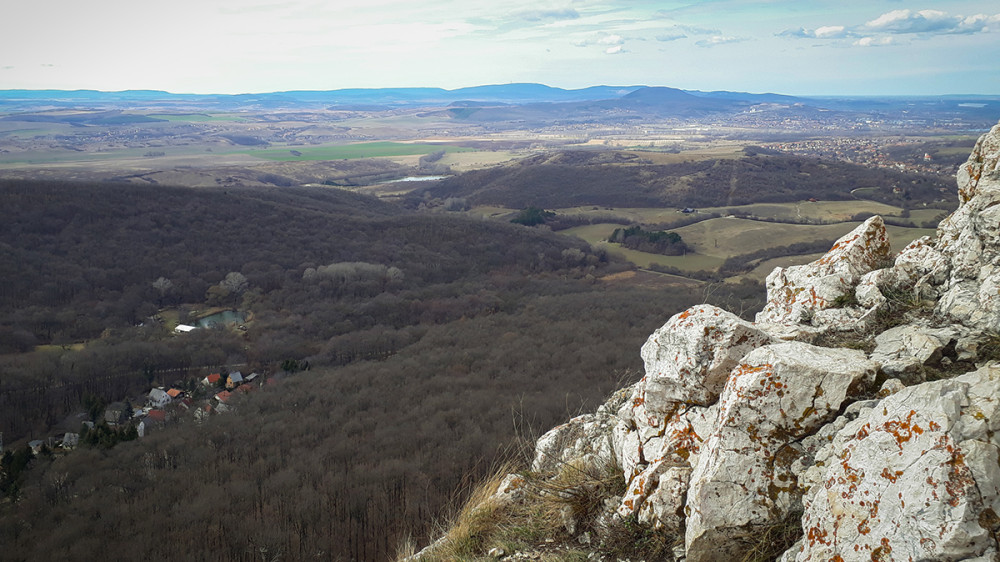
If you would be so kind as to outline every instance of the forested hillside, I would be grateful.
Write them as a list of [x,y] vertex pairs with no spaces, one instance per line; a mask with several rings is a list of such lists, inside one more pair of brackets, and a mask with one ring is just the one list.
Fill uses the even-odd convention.
[[[695,207],[795,201],[812,198],[823,200],[850,200],[854,189],[876,187],[880,188],[866,191],[863,198],[906,207],[955,200],[954,190],[947,178],[868,167],[836,161],[777,154],[766,154],[749,148],[742,158],[697,160],[673,164],[654,164],[644,160],[639,152],[571,151],[528,158],[509,165],[471,172],[447,179],[424,190],[435,198],[465,198],[473,205],[499,205],[511,208],[537,207],[550,208],[589,205],[623,207]],[[421,193],[415,193],[411,201],[418,204]]]
[[[0,430],[5,434],[6,468],[27,438],[39,438],[90,404],[140,397],[157,383],[189,387],[212,366],[241,365],[267,374],[274,383],[234,400],[235,411],[202,420],[185,416],[139,440],[30,459],[0,500],[0,543],[13,559],[90,559],[99,555],[130,559],[382,559],[408,534],[423,540],[465,475],[477,476],[520,434],[526,436],[596,402],[639,368],[636,347],[664,318],[705,297],[751,312],[762,292],[751,284],[721,289],[615,281],[628,267],[578,241],[512,224],[406,211],[368,197],[322,188],[236,190],[7,182],[0,185],[0,199],[9,218],[0,228],[3,279],[0,314]],[[215,328],[174,335],[166,316],[178,319],[213,306],[248,311],[247,331]],[[287,361],[311,369],[284,374]]]

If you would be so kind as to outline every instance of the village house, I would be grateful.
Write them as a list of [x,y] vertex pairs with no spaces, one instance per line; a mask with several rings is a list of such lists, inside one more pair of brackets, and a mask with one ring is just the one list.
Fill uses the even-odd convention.
[[212,373],[202,379],[202,384],[206,386],[214,386],[218,385],[218,384],[221,379],[221,374],[217,373]]
[[36,455],[40,454],[45,446],[45,441],[41,440],[33,440],[28,443],[28,445],[31,450],[33,455]]
[[208,417],[213,413],[213,409],[211,404],[205,404],[204,406],[200,407],[195,410],[194,416],[196,423],[201,423],[204,419]]
[[147,429],[150,423],[165,423],[167,420],[167,413],[163,410],[151,410],[146,416],[144,421],[147,422]]
[[256,387],[248,384],[244,384],[236,388],[233,392],[238,392],[243,394],[247,394],[251,392],[256,389]]
[[244,380],[241,371],[236,371],[230,373],[227,379],[226,388],[230,390],[238,386],[244,382]]
[[111,427],[114,427],[126,421],[131,415],[130,408],[123,402],[115,402],[107,406],[104,413],[104,420],[107,425]]
[[148,395],[148,401],[149,405],[155,408],[161,408],[170,403],[171,402],[171,398],[169,394],[161,388],[153,388]]
[[60,446],[64,449],[72,449],[76,448],[79,444],[79,433],[66,432],[63,438]]
[[172,400],[176,400],[182,397],[184,393],[181,389],[172,388],[167,391],[168,397],[169,395]]

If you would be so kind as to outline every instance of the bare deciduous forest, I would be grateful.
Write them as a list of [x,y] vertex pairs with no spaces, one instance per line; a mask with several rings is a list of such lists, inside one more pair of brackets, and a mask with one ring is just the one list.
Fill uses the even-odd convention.
[[[510,165],[474,171],[450,178],[423,190],[435,197],[465,198],[472,205],[499,205],[511,208],[535,207],[550,208],[589,205],[625,207],[699,207],[794,201],[811,198],[826,200],[851,200],[853,189],[874,186],[889,187],[867,197],[881,202],[904,207],[947,201],[945,208],[955,200],[953,182],[947,177],[914,174],[836,161],[782,154],[766,154],[748,147],[743,157],[736,159],[705,159],[673,164],[650,164],[634,154],[590,151],[570,151],[524,159]],[[419,204],[423,192],[417,190],[409,199],[411,205]]]
[[[638,347],[669,315],[706,298],[748,313],[760,304],[760,286],[748,284],[712,288],[622,281],[609,275],[631,268],[576,240],[521,226],[441,214],[416,214],[365,196],[321,188],[229,190],[7,181],[0,184],[0,198],[9,218],[0,229],[0,260],[8,274],[0,292],[0,423],[7,444],[42,436],[91,405],[142,395],[155,385],[180,385],[199,396],[195,380],[215,369],[238,364],[270,375],[269,384],[248,395],[233,395],[234,411],[201,420],[183,416],[137,440],[33,457],[8,446],[4,459],[0,529],[4,559],[89,559],[110,553],[120,559],[293,559],[374,560],[387,558],[407,534],[424,541],[465,477],[473,479],[515,443],[597,402],[639,371]],[[244,309],[252,315],[245,331],[212,328],[174,335],[161,317],[171,312],[182,322],[193,306]],[[281,365],[311,366],[291,374]]]

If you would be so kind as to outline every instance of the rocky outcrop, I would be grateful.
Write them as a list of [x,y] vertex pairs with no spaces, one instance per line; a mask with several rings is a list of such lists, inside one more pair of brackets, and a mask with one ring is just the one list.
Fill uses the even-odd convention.
[[[784,545],[772,555],[786,562],[830,560],[1000,560],[1000,363],[1000,207],[1000,124],[982,138],[958,176],[961,207],[941,223],[936,237],[917,239],[892,258],[882,220],[875,216],[838,241],[824,257],[808,265],[775,270],[767,279],[768,303],[752,324],[711,305],[696,306],[669,319],[640,349],[646,374],[638,383],[617,392],[594,414],[580,416],[544,435],[537,443],[531,478],[541,481],[566,471],[561,467],[618,466],[626,492],[601,499],[595,521],[646,525],[683,543],[674,554],[689,561],[738,560],[764,545]],[[519,501],[513,477],[496,496],[504,501]],[[611,524],[588,526],[611,533]]]
[[676,315],[651,335],[640,351],[644,363],[646,376],[643,392],[645,409],[648,415],[661,416],[668,414],[676,403],[710,405],[716,401],[729,376],[731,369],[737,365],[742,357],[751,350],[770,341],[770,336],[733,314],[711,305],[700,305]]
[[841,559],[890,560],[995,560],[998,555],[997,534],[1000,527],[1000,451],[996,434],[1000,429],[1000,368],[986,367],[965,375],[910,387],[867,407],[862,415],[844,425],[815,456],[815,461],[802,477],[803,485],[809,488],[803,520],[804,536],[798,548],[793,548],[785,559],[802,561]]
[[[870,281],[884,293],[910,287],[936,300],[935,314],[939,318],[980,330],[996,330],[1000,325],[1000,163],[1000,124],[978,141],[966,164],[960,167],[958,174],[959,208],[940,223],[935,241],[923,239],[914,243],[897,257],[894,266]],[[872,299],[879,297],[866,288]]]
[[799,455],[797,442],[834,418],[845,401],[857,398],[875,379],[876,365],[856,350],[822,348],[799,342],[788,342],[755,349],[733,371],[722,396],[714,431],[703,444],[706,451],[693,472],[687,498],[686,544],[689,561],[708,561],[740,556],[747,540],[775,521],[782,521],[798,504],[801,494],[790,466]]
[[887,234],[881,217],[874,216],[837,241],[828,253],[820,259],[809,264],[775,269],[766,279],[768,299],[763,311],[756,316],[757,323],[832,325],[856,319],[837,306],[839,300],[851,295],[862,276],[886,263],[890,258],[890,249]]

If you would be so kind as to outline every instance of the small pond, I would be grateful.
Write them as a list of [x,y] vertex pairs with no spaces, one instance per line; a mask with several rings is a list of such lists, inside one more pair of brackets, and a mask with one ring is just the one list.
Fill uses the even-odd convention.
[[195,322],[195,326],[199,328],[207,328],[215,326],[225,326],[231,324],[241,324],[246,321],[247,314],[243,311],[226,310],[199,319]]

